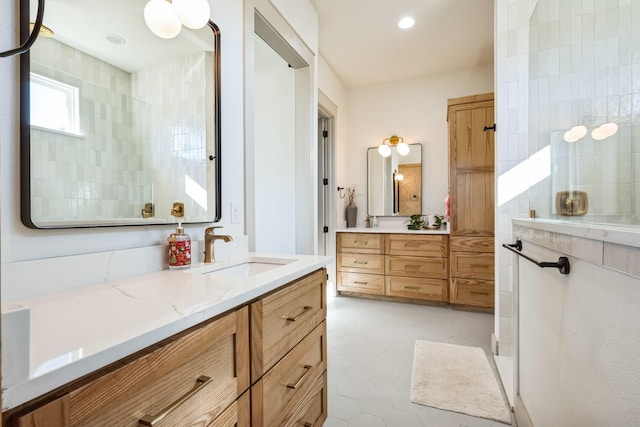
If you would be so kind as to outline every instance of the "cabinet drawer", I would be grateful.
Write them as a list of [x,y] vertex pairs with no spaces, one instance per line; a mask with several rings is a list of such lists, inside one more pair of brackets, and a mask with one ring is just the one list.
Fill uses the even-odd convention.
[[363,253],[372,254],[383,254],[384,244],[384,234],[358,233],[337,233],[337,252]]
[[457,278],[452,280],[452,302],[455,304],[467,305],[479,307],[494,308],[494,284],[492,281],[484,280],[459,279]]
[[494,265],[494,253],[455,252],[451,252],[451,276],[454,277],[477,278],[493,280],[495,276]]
[[384,295],[384,276],[380,275],[352,273],[337,271],[337,287],[338,291],[345,291],[378,295]]
[[385,253],[391,255],[405,255],[416,256],[437,257],[444,258],[448,257],[448,238],[444,235],[418,235],[396,234],[390,234],[387,238],[386,250]]
[[229,407],[211,424],[207,425],[207,427],[250,427],[250,391],[247,390],[242,396]]
[[276,363],[296,345],[326,317],[326,269],[321,269],[294,282],[285,288],[270,295],[251,305],[251,377],[253,383]]
[[448,301],[448,284],[447,280],[404,277],[387,276],[386,281],[386,294],[390,296],[437,301]]
[[342,271],[357,273],[384,274],[384,255],[361,254],[347,253],[337,253],[337,270]]
[[327,389],[327,373],[325,372],[316,382],[308,393],[298,402],[296,402],[294,411],[289,418],[283,421],[282,425],[289,427],[322,427],[327,417],[328,412]]
[[304,396],[308,394],[312,387],[325,372],[327,367],[326,356],[326,333],[325,323],[323,322],[297,346],[283,358],[259,380],[252,388],[252,426],[277,426],[286,425],[285,414],[291,414]]
[[447,258],[428,258],[404,256],[386,256],[386,275],[391,276],[418,277],[444,279],[448,279],[448,262]]
[[456,236],[450,236],[450,247],[451,251],[486,252],[494,253],[495,250],[493,237],[478,237]]
[[[120,367],[44,406],[17,419],[17,426],[47,425],[52,427],[101,426],[138,426],[138,421],[149,415],[153,418],[166,411],[166,416],[155,425],[161,427],[180,425],[187,426],[209,424],[221,415],[248,387],[248,310],[244,308],[199,328]],[[48,422],[38,425],[38,420]]]

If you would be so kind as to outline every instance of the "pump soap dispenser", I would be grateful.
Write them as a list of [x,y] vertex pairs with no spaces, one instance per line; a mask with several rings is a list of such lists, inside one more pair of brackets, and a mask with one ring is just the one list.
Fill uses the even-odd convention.
[[173,233],[168,237],[169,247],[169,269],[173,270],[177,270],[190,268],[191,262],[191,243],[190,236],[184,233],[184,229],[182,226],[182,219],[184,215],[184,207],[183,203],[176,202],[174,203],[171,211],[171,215],[177,218],[178,224],[175,233]]

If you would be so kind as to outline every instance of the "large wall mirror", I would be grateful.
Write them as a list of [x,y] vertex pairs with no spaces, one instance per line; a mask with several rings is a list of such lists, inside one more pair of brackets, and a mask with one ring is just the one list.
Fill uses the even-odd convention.
[[406,157],[399,154],[396,147],[392,147],[390,156],[384,157],[379,153],[377,147],[369,148],[367,154],[368,215],[373,216],[408,216],[422,213],[422,144],[409,144],[410,150]]
[[[176,222],[170,215],[173,202],[184,203],[184,222],[213,222],[219,220],[221,208],[220,135],[220,54],[219,29],[211,22],[199,31],[183,27],[177,38],[160,39],[147,28],[142,14],[147,0],[47,0],[43,23],[53,33],[51,38],[41,33],[33,47],[21,58],[21,219],[29,228],[57,228],[156,224]],[[35,0],[23,0],[21,6],[22,35],[26,38],[30,21],[34,20],[37,8]]]

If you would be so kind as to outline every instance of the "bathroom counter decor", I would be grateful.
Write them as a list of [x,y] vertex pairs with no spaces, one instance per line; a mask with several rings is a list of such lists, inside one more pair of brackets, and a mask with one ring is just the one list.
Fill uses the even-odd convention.
[[164,270],[24,299],[12,301],[12,306],[28,308],[30,321],[30,335],[22,338],[30,343],[21,362],[28,366],[10,366],[24,373],[24,377],[13,379],[12,384],[3,384],[3,411],[15,408],[38,397],[204,322],[256,301],[268,294],[314,272],[322,271],[332,261],[331,257],[290,254],[256,254],[250,253],[211,264],[194,264],[191,269],[178,271]]

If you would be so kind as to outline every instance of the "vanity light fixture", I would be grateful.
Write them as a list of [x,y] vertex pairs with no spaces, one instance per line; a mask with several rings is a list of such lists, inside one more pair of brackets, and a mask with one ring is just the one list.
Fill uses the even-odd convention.
[[399,137],[395,135],[391,135],[393,136],[384,139],[382,144],[378,147],[378,151],[380,155],[384,157],[388,157],[391,153],[391,147],[396,147],[398,152],[401,156],[405,156],[409,153],[410,149],[408,145],[404,142],[402,137]]
[[615,123],[608,122],[592,130],[591,135],[594,140],[600,141],[612,136],[617,133],[618,127]]
[[149,0],[144,9],[144,19],[149,29],[156,35],[162,38],[169,39],[177,36],[180,32],[183,25],[188,28],[195,29],[203,28],[209,21],[210,11],[210,7],[207,0],[173,0],[171,4],[166,0]]
[[587,128],[582,125],[578,125],[573,127],[569,130],[565,132],[563,137],[565,141],[571,143],[575,142],[584,137],[587,133]]

